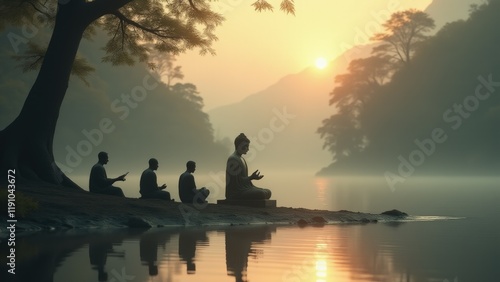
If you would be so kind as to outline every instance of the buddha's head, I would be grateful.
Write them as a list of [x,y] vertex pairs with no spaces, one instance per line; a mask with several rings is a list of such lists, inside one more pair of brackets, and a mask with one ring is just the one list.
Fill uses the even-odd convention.
[[244,133],[241,133],[235,138],[234,143],[236,152],[241,155],[247,153],[249,149],[250,140],[246,137]]

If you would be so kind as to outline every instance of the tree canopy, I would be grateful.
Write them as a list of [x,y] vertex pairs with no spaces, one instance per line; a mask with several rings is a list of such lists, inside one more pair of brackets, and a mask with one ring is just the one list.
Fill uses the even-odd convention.
[[435,26],[434,20],[427,15],[425,12],[414,9],[407,10],[394,13],[391,16],[383,25],[385,32],[375,34],[371,39],[375,41],[382,41],[382,44],[374,48],[374,54],[380,54],[391,55],[396,62],[400,62],[406,65],[410,64],[412,55],[417,45],[427,38],[426,33],[432,30]]
[[[85,32],[85,38],[91,38],[97,29],[103,29],[108,33],[109,39],[104,47],[106,54],[103,58],[103,62],[109,62],[115,65],[125,64],[130,65],[137,61],[146,61],[150,55],[159,52],[174,55],[189,49],[198,48],[201,54],[216,54],[211,45],[216,39],[215,30],[224,20],[223,16],[213,11],[210,0],[120,0],[113,1],[103,0],[51,0],[20,0],[16,1],[8,0],[0,0],[0,31],[7,26],[20,26],[33,25],[36,30],[40,25],[53,27],[58,12],[64,12],[66,6],[70,6],[77,11],[88,27]],[[273,10],[273,5],[264,0],[258,0],[252,4],[256,11]],[[294,14],[295,10],[293,0],[281,0],[280,9],[287,13]],[[36,54],[43,54],[47,46],[35,47],[32,41],[30,50],[37,50]]]
[[328,148],[333,155],[334,161],[351,156],[353,154],[361,152],[367,146],[368,140],[365,133],[363,133],[363,125],[361,119],[362,114],[366,104],[372,97],[377,89],[388,80],[392,72],[392,68],[388,57],[383,57],[373,56],[367,58],[352,60],[348,68],[349,73],[338,75],[335,77],[336,87],[330,94],[331,97],[329,103],[335,107],[337,112],[329,118],[324,120],[321,127],[317,131],[321,137],[325,139],[324,148]]

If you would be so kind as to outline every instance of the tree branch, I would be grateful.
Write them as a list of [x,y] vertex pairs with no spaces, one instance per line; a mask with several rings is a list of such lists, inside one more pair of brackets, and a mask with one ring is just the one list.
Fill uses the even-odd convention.
[[[27,3],[33,7],[33,9],[41,14],[46,16],[51,19],[55,18],[54,17],[54,15],[53,15],[46,11],[48,11],[47,5],[46,7],[45,3],[41,3],[38,1],[23,1],[20,5],[24,4],[22,3]],[[35,4],[38,4],[42,6],[45,10],[43,10]]]
[[181,37],[177,36],[173,36],[165,34],[167,32],[166,30],[149,28],[145,26],[144,26],[139,23],[128,18],[120,12],[117,10],[112,13],[111,14],[115,15],[120,21],[133,26],[147,32],[162,38],[180,39]]
[[192,8],[196,11],[199,12],[200,11],[195,5],[193,1],[194,0],[189,0],[189,3]]

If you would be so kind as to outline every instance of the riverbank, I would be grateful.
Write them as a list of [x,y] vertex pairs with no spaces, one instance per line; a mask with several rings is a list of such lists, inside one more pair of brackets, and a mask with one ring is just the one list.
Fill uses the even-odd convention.
[[[375,223],[381,221],[392,221],[404,219],[406,214],[398,212],[386,214],[376,214],[346,211],[311,210],[302,208],[280,207],[273,208],[258,208],[210,204],[200,206],[188,205],[177,202],[167,202],[162,200],[125,198],[93,194],[82,190],[73,190],[62,187],[52,186],[23,186],[18,187],[16,192],[25,196],[37,203],[37,207],[29,212],[22,218],[17,217],[16,229],[18,233],[49,230],[122,228],[177,226],[219,226],[257,224],[314,225],[342,223]],[[6,220],[0,223],[3,231],[7,224]],[[6,235],[2,232],[0,236]]]

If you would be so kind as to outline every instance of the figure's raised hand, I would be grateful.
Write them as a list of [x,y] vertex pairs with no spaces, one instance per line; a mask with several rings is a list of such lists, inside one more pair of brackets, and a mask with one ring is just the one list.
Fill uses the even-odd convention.
[[165,189],[167,186],[168,185],[164,184],[158,188],[162,189],[161,190]]
[[126,173],[118,177],[117,179],[121,181],[125,181],[126,179],[125,178],[126,176],[129,172]]
[[251,180],[259,180],[263,178],[264,176],[265,175],[260,175],[260,173],[257,169],[256,171],[254,171],[250,177]]

